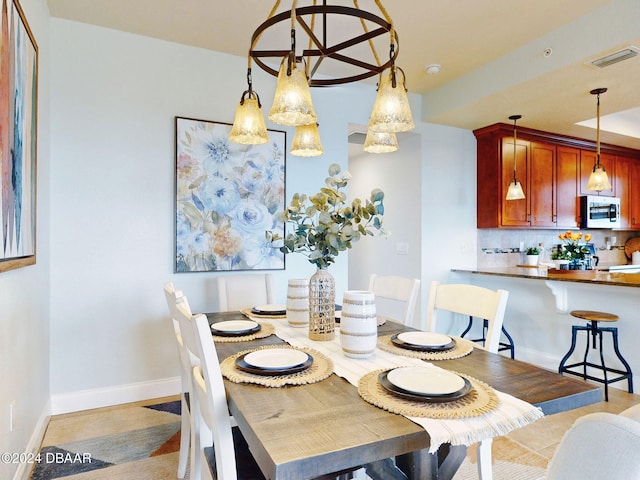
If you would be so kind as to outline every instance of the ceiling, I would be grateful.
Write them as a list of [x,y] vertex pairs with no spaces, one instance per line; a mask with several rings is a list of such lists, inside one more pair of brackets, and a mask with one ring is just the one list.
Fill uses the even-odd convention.
[[[604,68],[595,67],[586,63],[632,44],[640,48],[640,10],[636,0],[458,0],[452,2],[437,0],[392,0],[384,5],[398,33],[400,50],[397,64],[406,72],[408,90],[423,95],[423,111],[417,116],[423,121],[474,130],[498,122],[508,122],[511,114],[522,114],[519,125],[583,138],[596,138],[591,128],[575,124],[595,118],[596,102],[589,90],[606,86],[609,91],[601,96],[602,142],[640,149],[640,55]],[[274,2],[261,0],[47,0],[53,16],[246,57],[252,32],[266,19]],[[624,123],[625,134],[610,133],[609,118]],[[358,0],[359,8],[379,12],[372,0]],[[437,75],[426,74],[425,67],[430,64],[442,65]],[[378,53],[381,59],[388,59],[388,46],[383,46]],[[332,0],[331,4],[352,6],[354,1]],[[289,8],[292,2],[284,1],[278,11]],[[310,1],[298,0],[298,7],[308,5]],[[288,39],[276,48],[287,48]]]

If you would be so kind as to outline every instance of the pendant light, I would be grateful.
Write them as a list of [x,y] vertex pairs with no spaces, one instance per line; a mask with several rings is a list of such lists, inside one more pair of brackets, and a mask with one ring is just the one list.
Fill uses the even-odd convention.
[[309,157],[321,156],[324,152],[321,142],[318,129],[318,125],[315,123],[310,125],[296,126],[290,152],[293,156]]
[[273,103],[268,117],[273,122],[285,126],[303,126],[317,123],[317,117],[313,106],[310,89],[305,70],[297,69],[296,52],[296,32],[295,28],[296,14],[296,0],[292,4],[291,15],[291,49],[281,62],[277,79],[276,90]]
[[604,167],[600,162],[600,94],[605,93],[608,88],[598,88],[590,91],[590,94],[597,96],[597,119],[596,160],[588,181],[587,190],[592,191],[600,192],[604,190],[609,190],[612,188]]
[[248,145],[263,144],[268,142],[268,136],[260,101],[258,94],[252,90],[251,68],[249,65],[247,75],[248,89],[243,92],[239,105],[236,111],[234,122],[228,139],[236,143]]
[[[386,70],[381,73],[376,99],[371,114],[368,126],[369,130],[376,133],[393,133],[409,131],[415,127],[408,99],[404,71],[392,62],[387,75]],[[390,57],[393,58],[394,52],[394,44],[392,43],[390,47]],[[402,82],[398,82],[398,72],[402,74]]]
[[507,193],[506,200],[518,200],[526,198],[522,188],[522,187],[519,181],[517,181],[516,174],[516,165],[517,161],[516,152],[516,144],[517,136],[516,121],[523,117],[520,115],[513,115],[508,118],[513,121],[513,181],[509,184]]
[[394,133],[377,133],[369,130],[366,135],[363,147],[363,151],[370,153],[390,153],[398,150],[398,144],[397,135]]

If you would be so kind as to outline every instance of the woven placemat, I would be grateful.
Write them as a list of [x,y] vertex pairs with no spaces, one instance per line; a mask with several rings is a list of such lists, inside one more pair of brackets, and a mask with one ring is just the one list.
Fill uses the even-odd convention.
[[261,326],[260,330],[254,333],[249,335],[235,336],[221,336],[213,334],[212,335],[214,342],[225,343],[240,342],[247,341],[264,338],[269,336],[275,333],[275,328],[272,324],[258,322]]
[[[333,372],[333,362],[327,357],[321,353],[315,350],[307,348],[298,348],[285,345],[272,345],[250,350],[243,351],[228,357],[222,361],[220,365],[222,373],[227,379],[235,383],[250,383],[270,387],[282,387],[288,385],[301,385],[315,383],[323,380],[330,376]],[[270,376],[259,375],[246,372],[240,370],[235,367],[235,362],[236,358],[253,351],[269,349],[276,348],[280,349],[289,348],[303,351],[313,356],[313,362],[311,366],[303,371],[288,375]]]
[[426,352],[402,348],[397,346],[390,341],[393,334],[379,336],[377,345],[380,349],[391,353],[408,357],[417,358],[425,360],[449,360],[463,357],[471,353],[474,347],[472,343],[459,337],[451,337],[456,341],[455,346],[448,350],[432,352]]
[[269,315],[261,314],[259,315],[255,313],[253,313],[251,308],[247,308],[241,311],[243,314],[254,319],[258,318],[275,319],[286,319],[286,314],[280,315]]
[[461,419],[483,415],[499,407],[500,401],[494,389],[479,380],[463,374],[453,372],[470,381],[473,389],[461,399],[449,402],[435,403],[406,399],[397,396],[383,388],[378,381],[378,375],[388,369],[380,369],[364,375],[359,381],[358,390],[359,395],[366,401],[380,408],[390,412],[407,416],[441,419]]

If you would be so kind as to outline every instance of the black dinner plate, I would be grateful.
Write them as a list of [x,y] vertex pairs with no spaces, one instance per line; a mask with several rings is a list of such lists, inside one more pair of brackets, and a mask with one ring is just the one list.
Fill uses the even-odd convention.
[[250,335],[255,333],[261,330],[262,326],[261,324],[257,323],[254,327],[245,329],[231,331],[227,330],[220,330],[216,329],[216,323],[211,324],[211,330],[213,335],[224,337],[236,337]]
[[253,307],[250,312],[256,315],[275,316],[279,316],[286,315],[286,309],[280,310],[266,310],[258,309],[257,307]]
[[259,375],[270,376],[277,376],[295,373],[305,370],[313,364],[313,357],[307,353],[307,359],[303,362],[297,365],[291,366],[284,368],[274,368],[258,367],[245,362],[244,357],[252,352],[248,352],[236,358],[235,362],[236,368],[243,371]]
[[458,391],[446,394],[423,395],[413,392],[411,392],[396,386],[388,380],[387,375],[390,371],[386,371],[379,374],[378,381],[383,388],[394,395],[411,400],[416,400],[431,403],[443,403],[457,400],[464,397],[466,395],[472,390],[472,386],[469,380],[462,376],[465,385],[458,390]]
[[452,348],[456,345],[456,341],[452,337],[451,342],[444,345],[430,346],[413,344],[408,342],[405,342],[398,337],[399,334],[393,334],[390,339],[393,344],[400,348],[417,351],[428,352],[434,352],[450,350]]

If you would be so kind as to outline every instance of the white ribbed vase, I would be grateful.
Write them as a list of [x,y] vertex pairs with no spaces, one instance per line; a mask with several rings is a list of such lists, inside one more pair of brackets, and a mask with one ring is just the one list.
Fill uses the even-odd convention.
[[286,310],[286,314],[288,322],[292,327],[307,327],[309,323],[309,279],[305,278],[288,279],[288,284]]
[[377,320],[376,313],[375,296],[373,292],[361,290],[349,290],[344,292],[342,306],[340,325],[340,340],[344,355],[353,358],[366,358],[374,354],[377,342]]

